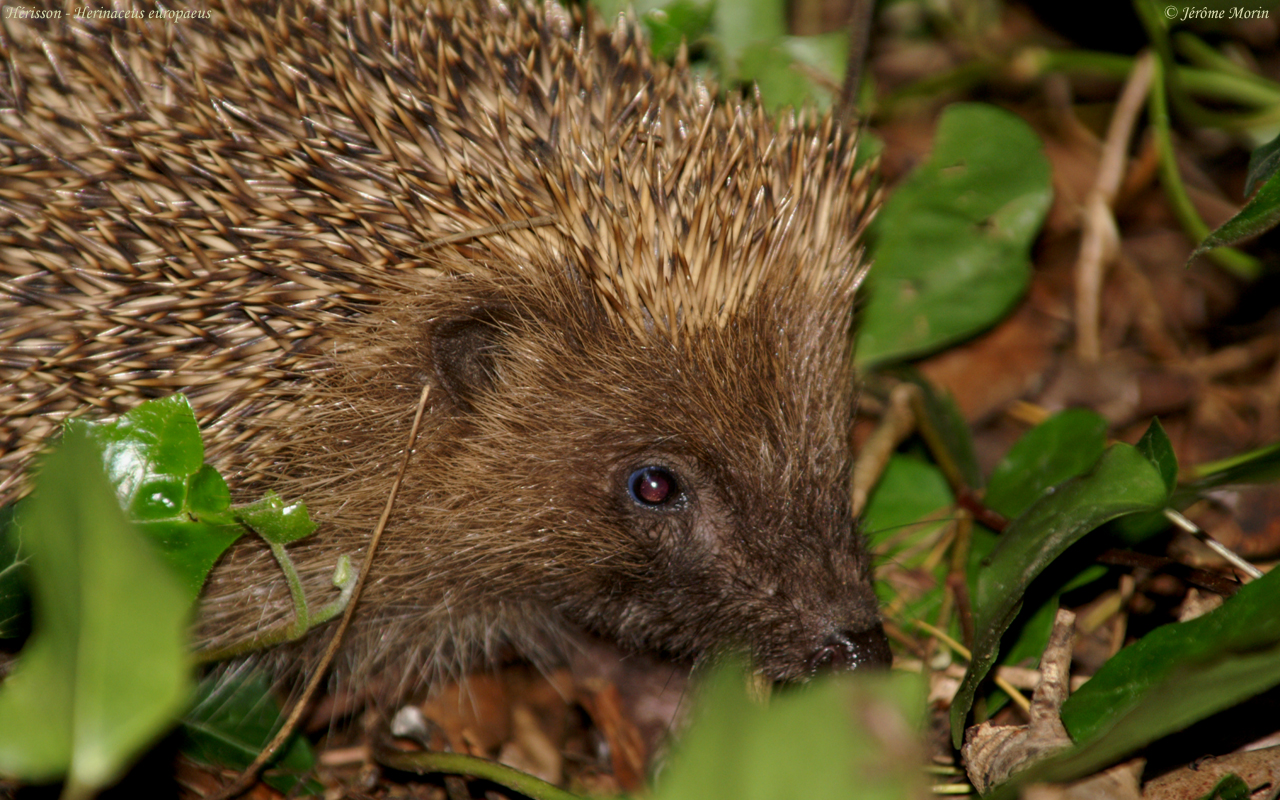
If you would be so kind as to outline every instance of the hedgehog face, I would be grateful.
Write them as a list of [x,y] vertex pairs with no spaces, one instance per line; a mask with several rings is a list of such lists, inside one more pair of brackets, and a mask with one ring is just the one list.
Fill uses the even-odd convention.
[[[491,538],[521,552],[509,574],[512,590],[548,603],[573,624],[632,647],[693,659],[730,645],[750,650],[761,672],[774,680],[799,680],[824,667],[851,668],[890,661],[869,574],[869,559],[849,508],[851,393],[846,319],[830,311],[783,310],[772,297],[723,327],[708,327],[681,341],[639,336],[589,314],[573,324],[544,324],[516,313],[497,322],[489,310],[469,314],[486,332],[459,333],[472,323],[441,326],[436,365],[459,417],[467,421],[465,460],[473,468],[483,460],[493,494],[471,500],[466,517],[477,525],[505,528],[505,535]],[[780,313],[803,323],[799,330],[781,324]],[[499,520],[500,510],[519,508],[519,518]],[[510,441],[523,445],[513,459]]]
[[775,680],[797,680],[827,666],[850,668],[890,661],[870,582],[869,560],[849,509],[849,385],[837,360],[830,376],[807,375],[802,386],[795,374],[773,372],[768,364],[747,355],[741,359],[737,392],[726,385],[710,388],[694,354],[670,355],[682,367],[662,377],[647,376],[648,386],[621,394],[643,403],[647,413],[626,414],[614,399],[625,378],[604,385],[595,400],[614,408],[619,427],[600,437],[599,453],[609,454],[598,483],[577,490],[601,497],[590,505],[600,526],[612,529],[610,545],[626,540],[640,567],[600,554],[594,590],[566,610],[574,620],[635,646],[697,656],[728,645],[749,649],[762,673]]
[[[890,661],[869,578],[868,559],[848,510],[846,475],[818,464],[765,462],[690,460],[691,449],[673,435],[633,456],[616,460],[613,474],[602,488],[614,497],[617,513],[607,522],[644,554],[645,569],[615,568],[602,559],[594,592],[567,611],[578,622],[636,647],[696,656],[727,646],[741,647],[752,653],[757,668],[770,679],[788,681],[806,678],[823,667],[852,668]],[[802,461],[802,452],[782,455]]]

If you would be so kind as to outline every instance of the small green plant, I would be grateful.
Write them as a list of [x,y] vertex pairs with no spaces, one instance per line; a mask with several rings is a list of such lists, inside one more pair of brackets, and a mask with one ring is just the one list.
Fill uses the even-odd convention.
[[[1179,469],[1167,436],[1155,421],[1135,447],[1120,443],[1105,446],[1105,422],[1091,412],[1072,410],[1060,413],[1023,435],[993,472],[986,489],[987,507],[1010,517],[1008,525],[1000,534],[974,524],[965,573],[973,609],[973,650],[967,672],[951,708],[953,743],[959,745],[968,717],[980,697],[988,714],[1007,698],[983,681],[997,663],[1013,665],[1036,659],[1044,647],[1062,594],[1097,579],[1105,569],[1093,561],[1100,540],[1126,547],[1167,529],[1166,509],[1189,506],[1203,492],[1227,482],[1273,481],[1280,466],[1280,448],[1271,447],[1206,468],[1184,471],[1189,479],[1178,484]],[[1066,781],[1086,776],[1154,741],[1280,684],[1280,631],[1273,612],[1280,602],[1280,577],[1270,574],[1243,587],[1219,609],[1203,617],[1158,628],[1108,661],[1062,708],[1062,720],[1077,746],[1039,765],[998,790],[996,797],[1015,797],[1016,787],[1033,781]],[[938,582],[932,591],[908,603],[887,591],[886,603],[903,623],[914,617],[952,627],[956,622],[943,612],[948,563],[927,560],[928,542],[938,529],[937,513],[917,515],[915,533],[904,538],[900,527],[912,521],[902,510],[924,485],[931,486],[934,499],[919,510],[948,505],[941,471],[910,455],[899,455],[873,496],[866,516],[875,547],[886,557],[932,571]],[[893,478],[903,470],[915,476],[909,482]],[[1094,544],[1082,553],[1077,544],[1086,539]]]
[[[0,773],[34,784],[63,779],[66,798],[85,797],[114,781],[143,750],[172,727],[193,696],[187,628],[194,603],[216,560],[240,537],[252,531],[269,543],[287,577],[295,574],[283,545],[309,535],[315,528],[302,504],[286,504],[273,494],[246,506],[232,506],[225,480],[203,461],[203,447],[193,412],[182,395],[146,403],[112,424],[68,423],[60,443],[40,467],[32,494],[8,511],[0,571],[0,595],[8,610],[3,634],[12,638],[30,632],[12,674],[0,687]],[[227,708],[263,708],[268,687],[208,682],[200,687],[200,702],[184,723],[194,744],[204,742],[202,752],[216,752],[207,742],[258,744],[252,715],[228,727]],[[229,657],[294,638],[343,610],[355,578],[344,558],[336,565],[338,597],[314,613],[300,590],[294,591],[296,621],[282,630],[266,632],[248,645],[218,656]],[[310,755],[286,753],[284,766],[296,767]]]

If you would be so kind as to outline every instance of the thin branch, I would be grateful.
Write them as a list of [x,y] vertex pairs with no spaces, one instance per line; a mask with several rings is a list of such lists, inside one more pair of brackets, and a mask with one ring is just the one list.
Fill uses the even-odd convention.
[[1106,266],[1119,252],[1118,228],[1111,207],[1115,200],[1124,174],[1129,144],[1135,124],[1151,86],[1154,70],[1154,56],[1148,52],[1137,59],[1122,93],[1110,123],[1095,183],[1085,201],[1082,237],[1076,268],[1076,302],[1077,356],[1082,363],[1096,363],[1101,357],[1099,336],[1100,298]]

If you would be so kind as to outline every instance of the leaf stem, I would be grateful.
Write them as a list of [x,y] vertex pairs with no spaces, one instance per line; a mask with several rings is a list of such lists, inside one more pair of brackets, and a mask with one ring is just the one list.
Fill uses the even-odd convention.
[[378,762],[390,768],[420,774],[440,774],[467,775],[492,782],[514,790],[534,800],[582,800],[577,796],[540,779],[499,763],[464,754],[427,751],[419,752],[403,752],[386,749],[377,753]]
[[[1173,71],[1180,86],[1191,94],[1216,101],[1272,110],[1280,101],[1280,85],[1247,72],[1215,53],[1215,57],[1232,66],[1232,72],[1219,68],[1204,68],[1173,64]],[[1054,50],[1036,47],[1022,52],[1015,60],[1027,66],[1029,74],[1037,76],[1047,73],[1058,72],[1091,74],[1123,81],[1132,71],[1136,57],[1084,50]]]
[[283,630],[284,640],[290,640],[298,638],[309,628],[310,616],[306,595],[299,576],[295,567],[283,544],[275,542],[269,542],[269,546],[283,573],[292,599],[294,610],[294,621]]
[[[1161,181],[1172,209],[1184,231],[1196,242],[1203,241],[1211,232],[1194,208],[1178,170],[1176,155],[1173,146],[1165,81],[1165,64],[1157,58],[1153,78],[1149,112],[1158,153]],[[1229,248],[1217,248],[1206,255],[1218,264],[1239,277],[1251,280],[1261,275],[1261,265],[1257,260],[1240,251]]]
[[311,616],[308,628],[315,627],[332,619],[343,613],[351,600],[359,583],[359,572],[352,567],[348,556],[344,554],[339,557],[333,579],[333,585],[341,591],[339,597],[318,610]]
[[340,556],[335,570],[333,583],[340,591],[339,597],[312,613],[297,571],[283,544],[269,541],[270,549],[284,574],[294,606],[294,621],[267,631],[246,641],[239,642],[220,648],[203,650],[196,654],[197,661],[203,664],[214,663],[242,656],[300,638],[313,628],[342,614],[353,597],[358,581],[358,572],[351,567],[349,557],[345,555]]
[[1244,453],[1213,462],[1208,462],[1196,465],[1190,468],[1190,480],[1197,481],[1212,477],[1217,473],[1236,468],[1254,461],[1270,458],[1280,451],[1280,444],[1272,444]]

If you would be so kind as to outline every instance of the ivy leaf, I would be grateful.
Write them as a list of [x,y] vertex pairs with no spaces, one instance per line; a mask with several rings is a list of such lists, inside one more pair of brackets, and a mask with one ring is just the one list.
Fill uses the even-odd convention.
[[16,506],[11,505],[0,508],[0,639],[22,639],[29,633],[29,609],[30,601],[28,584],[26,556],[20,547],[16,532],[12,528]]
[[230,495],[225,483],[213,468],[205,465],[203,444],[192,407],[183,395],[176,394],[166,398],[148,401],[111,423],[69,422],[66,431],[81,431],[100,445],[105,469],[127,514],[160,549],[184,584],[192,602],[197,597],[214,563],[245,531],[230,514]]
[[1095,464],[1105,451],[1107,423],[1100,415],[1086,409],[1068,409],[1055,415],[1022,436],[993,470],[984,500],[986,506],[1008,518],[1015,518],[1054,486],[1068,479],[1084,473]]
[[857,355],[860,364],[870,365],[922,355],[978,333],[1000,319],[1024,292],[1030,277],[1030,247],[1047,212],[1052,196],[1049,164],[1039,139],[1026,123],[1007,111],[981,104],[957,104],[948,108],[940,121],[933,153],[889,198],[877,219],[869,300],[861,317]]
[[284,545],[302,539],[314,532],[317,526],[309,517],[306,507],[301,503],[286,504],[274,491],[268,491],[262,499],[252,504],[234,509],[236,517],[255,531],[258,535],[271,544]]
[[[207,764],[242,770],[250,764],[277,733],[282,722],[280,708],[272,693],[271,681],[262,672],[226,673],[204,679],[198,688],[195,705],[182,719],[181,725],[185,741],[182,751],[194,760]],[[264,773],[264,782],[287,794],[296,791],[311,795],[323,794],[323,787],[303,778],[315,769],[314,756],[304,737],[295,733]]]
[[122,512],[101,465],[100,450],[82,428],[70,428],[41,471],[31,496],[20,504],[14,529],[30,562],[33,629],[15,667],[0,687],[0,772],[32,783],[66,778],[65,796],[84,797],[113,782],[164,730],[188,699],[189,683],[186,631],[190,602],[178,581]]

